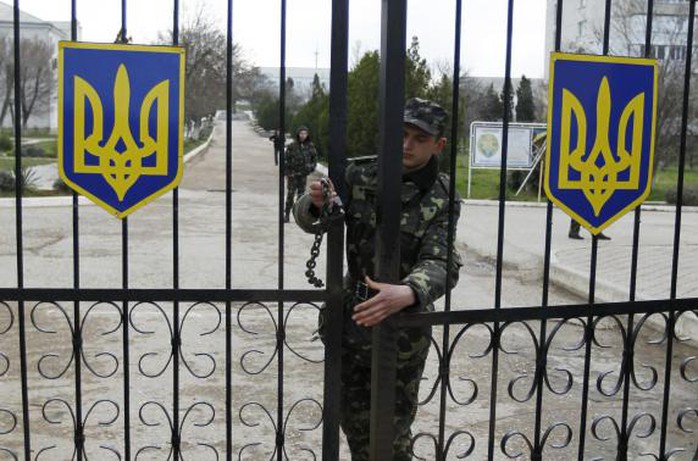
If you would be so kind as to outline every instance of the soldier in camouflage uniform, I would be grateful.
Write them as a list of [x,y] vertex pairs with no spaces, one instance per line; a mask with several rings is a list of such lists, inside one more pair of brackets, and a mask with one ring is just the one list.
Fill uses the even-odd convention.
[[289,217],[294,201],[294,197],[299,198],[305,191],[307,176],[316,169],[317,161],[317,151],[310,138],[308,127],[300,126],[296,133],[296,140],[290,144],[286,150],[285,158],[286,164],[287,194],[285,208],[284,222],[289,222]]
[[[415,98],[408,101],[405,108],[403,150],[400,284],[381,283],[374,280],[375,257],[377,167],[376,156],[350,161],[345,176],[349,199],[344,207],[347,230],[347,255],[348,271],[344,279],[344,314],[342,348],[342,379],[341,426],[347,438],[353,460],[368,460],[371,371],[371,327],[398,311],[413,312],[432,311],[434,301],[445,293],[448,285],[455,286],[462,260],[454,249],[449,281],[447,280],[448,176],[438,172],[437,154],[444,148],[445,140],[442,136],[447,115],[443,108],[432,102]],[[405,328],[399,332],[396,398],[394,460],[411,460],[411,426],[417,411],[419,385],[429,349],[431,330],[426,328]],[[310,191],[294,205],[294,215],[299,226],[307,232],[313,232],[312,223],[316,221],[324,201],[320,180],[310,184]],[[455,223],[460,212],[460,198],[454,202]],[[323,326],[324,310],[320,312],[320,336],[324,335]]]

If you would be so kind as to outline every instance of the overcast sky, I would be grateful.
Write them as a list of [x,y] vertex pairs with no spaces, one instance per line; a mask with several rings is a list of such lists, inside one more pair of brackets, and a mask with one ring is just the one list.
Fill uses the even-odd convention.
[[[473,76],[504,76],[507,0],[463,0],[463,10],[461,67]],[[329,67],[331,8],[331,0],[287,0],[287,67]],[[233,40],[241,45],[245,58],[253,64],[264,67],[279,66],[280,0],[233,0]],[[407,38],[415,35],[419,37],[421,53],[433,68],[445,64],[449,66],[453,61],[455,0],[409,0]],[[514,45],[512,63],[512,76],[542,77],[544,60],[545,0],[516,0],[514,15]],[[128,0],[127,5],[127,29],[135,43],[152,43],[159,33],[172,27],[173,0]],[[380,48],[380,0],[349,0],[350,14],[349,59],[350,65],[364,52]],[[82,28],[83,41],[112,42],[120,28],[121,16],[121,0],[77,0],[77,16]],[[20,9],[46,20],[70,20],[70,0],[20,0]],[[228,0],[180,0],[182,23],[202,6],[218,26],[225,30]]]

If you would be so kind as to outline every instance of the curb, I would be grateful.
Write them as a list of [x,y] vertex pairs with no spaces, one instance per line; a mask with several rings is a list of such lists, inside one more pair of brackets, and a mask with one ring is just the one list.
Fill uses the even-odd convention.
[[[72,205],[72,196],[66,196],[38,197],[22,197],[22,207],[27,208],[50,207]],[[187,163],[207,150],[212,140],[214,128],[206,141],[183,156],[183,164]],[[0,198],[0,208],[14,207],[16,198],[12,197]],[[95,204],[86,197],[78,195],[78,204],[82,206]]]
[[194,149],[187,153],[183,157],[183,163],[186,164],[194,158],[206,150],[209,146],[212,140],[214,131],[216,130],[214,126],[209,136],[205,142],[198,146]]
[[[676,212],[676,207],[677,206],[654,202],[650,202],[641,205],[643,210],[649,211],[672,212]],[[506,206],[519,207],[524,208],[528,207],[537,208],[543,208],[547,207],[547,202],[532,202],[510,201],[506,201]],[[462,199],[462,202],[474,206],[498,206],[499,200],[473,199]],[[698,213],[698,206],[692,206],[682,205],[682,212],[689,213]]]

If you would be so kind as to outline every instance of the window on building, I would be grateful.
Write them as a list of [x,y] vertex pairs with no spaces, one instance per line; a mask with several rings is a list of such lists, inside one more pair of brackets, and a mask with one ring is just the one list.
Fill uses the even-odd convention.
[[658,59],[665,59],[666,55],[666,50],[667,46],[663,45],[656,45],[652,47],[652,56]]
[[673,45],[668,47],[669,48],[668,53],[668,58],[672,60],[683,61],[686,59],[686,46],[682,45]]
[[581,38],[584,36],[586,27],[586,20],[583,20],[578,22],[578,37]]

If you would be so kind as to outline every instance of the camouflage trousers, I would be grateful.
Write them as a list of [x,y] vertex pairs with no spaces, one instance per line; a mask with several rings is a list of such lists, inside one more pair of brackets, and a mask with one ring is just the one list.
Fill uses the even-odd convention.
[[288,214],[293,206],[295,200],[299,198],[305,193],[306,183],[306,176],[299,176],[295,175],[286,177],[287,183],[287,192],[285,206],[285,213]]
[[[349,445],[353,461],[369,461],[369,453],[371,378],[371,366],[361,357],[345,348],[342,355],[342,380],[341,415],[340,424]],[[406,361],[398,359],[397,367],[394,426],[395,430],[394,451],[394,461],[405,461],[412,460],[411,440],[412,436],[411,427],[417,413],[419,386],[427,356],[421,353],[419,358]]]

